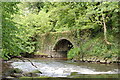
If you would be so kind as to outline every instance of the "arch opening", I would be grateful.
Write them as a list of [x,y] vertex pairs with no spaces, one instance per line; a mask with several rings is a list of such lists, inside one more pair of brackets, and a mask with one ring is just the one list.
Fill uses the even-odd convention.
[[73,45],[69,40],[65,39],[60,39],[62,40],[59,40],[55,45],[53,49],[55,53],[56,51],[56,56],[58,57],[67,58],[67,53],[72,47],[73,49]]

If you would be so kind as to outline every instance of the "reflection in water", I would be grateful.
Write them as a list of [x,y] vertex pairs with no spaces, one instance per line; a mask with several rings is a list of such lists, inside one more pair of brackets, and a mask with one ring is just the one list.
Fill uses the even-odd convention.
[[36,68],[29,63],[31,62],[23,62],[17,61],[19,62],[13,62],[12,65],[14,68],[18,68],[24,71],[25,72],[31,72],[37,69],[38,70],[42,72],[42,74],[38,74],[42,76],[57,77],[66,77],[72,73],[73,72],[78,72],[78,74],[118,74],[118,70],[117,65],[113,64],[115,65],[110,64],[112,65],[95,64],[91,63],[74,63],[70,61],[64,60],[60,60],[44,59],[31,59],[33,62],[38,68]]

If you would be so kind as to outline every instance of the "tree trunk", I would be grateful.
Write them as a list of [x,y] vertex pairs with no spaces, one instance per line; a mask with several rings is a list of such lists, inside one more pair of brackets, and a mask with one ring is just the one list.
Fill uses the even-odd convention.
[[105,21],[104,16],[105,15],[102,15],[103,23],[104,35],[104,39],[106,43],[110,45],[111,44],[107,39],[107,30]]

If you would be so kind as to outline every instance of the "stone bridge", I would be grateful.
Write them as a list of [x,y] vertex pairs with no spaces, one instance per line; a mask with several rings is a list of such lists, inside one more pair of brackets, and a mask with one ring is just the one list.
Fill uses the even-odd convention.
[[79,42],[80,44],[80,41],[84,39],[83,35],[87,35],[85,34],[88,33],[88,30],[84,30],[80,31],[79,29],[79,31],[73,30],[75,31],[71,31],[57,32],[53,32],[40,35],[42,34],[40,34],[38,35],[37,40],[38,44],[37,46],[37,50],[38,52],[47,54],[49,57],[54,57],[65,58],[67,57],[67,53],[70,49],[74,47],[74,48],[76,47],[80,47]]

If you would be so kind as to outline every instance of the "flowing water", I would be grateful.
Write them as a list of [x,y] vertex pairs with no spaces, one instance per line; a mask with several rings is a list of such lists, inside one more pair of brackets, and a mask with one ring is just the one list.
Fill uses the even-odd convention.
[[38,70],[42,72],[43,73],[38,75],[42,76],[55,77],[66,77],[70,75],[71,73],[84,74],[116,74],[120,73],[118,71],[118,65],[116,64],[103,64],[89,63],[77,62],[73,62],[69,60],[61,59],[50,59],[44,58],[46,59],[30,59],[34,64],[35,65],[38,67],[36,68],[33,66],[32,66],[30,62],[26,62],[18,61],[13,62],[12,65],[14,68],[18,68],[22,70],[24,71],[22,72],[31,72],[35,70]]

